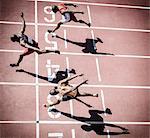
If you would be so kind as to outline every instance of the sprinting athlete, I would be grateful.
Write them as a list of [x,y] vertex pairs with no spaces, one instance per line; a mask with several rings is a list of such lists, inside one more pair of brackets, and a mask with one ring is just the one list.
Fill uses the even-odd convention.
[[52,103],[49,102],[49,99],[47,100],[48,104],[44,104],[44,107],[48,107],[59,104],[62,101],[67,101],[65,100],[69,99],[73,98],[71,99],[81,96],[87,96],[98,97],[98,94],[83,93],[79,93],[79,90],[78,89],[81,85],[86,84],[87,84],[87,81],[89,80],[86,80],[74,87],[68,83],[70,82],[69,81],[80,76],[83,76],[83,74],[79,74],[81,75],[75,75],[73,76],[60,81],[59,82],[56,88],[55,86],[54,89],[51,90],[49,94],[52,95],[58,95],[56,96],[60,98],[56,98],[58,99]]
[[34,52],[38,52],[36,53],[40,54],[52,52],[60,54],[60,51],[56,50],[55,51],[45,50],[40,50],[39,46],[38,48],[38,43],[34,40],[26,35],[25,33],[26,25],[24,17],[24,15],[25,14],[21,13],[21,17],[22,19],[23,25],[20,32],[17,34],[13,34],[10,38],[12,42],[18,42],[20,45],[21,46],[25,48],[24,53],[20,55],[20,56],[17,63],[15,64],[10,64],[11,67],[19,66],[19,65],[23,59],[23,57],[30,54]]
[[52,7],[52,11],[56,14],[58,11],[62,16],[62,20],[59,21],[55,29],[53,30],[48,30],[49,33],[53,33],[58,29],[59,29],[62,24],[72,21],[81,23],[86,25],[90,27],[91,25],[91,23],[86,23],[86,22],[82,20],[78,20],[75,16],[76,13],[83,14],[85,13],[83,12],[79,12],[69,11],[68,6],[72,6],[77,7],[77,5],[71,4],[62,3],[60,4],[57,6],[58,5],[53,5]]

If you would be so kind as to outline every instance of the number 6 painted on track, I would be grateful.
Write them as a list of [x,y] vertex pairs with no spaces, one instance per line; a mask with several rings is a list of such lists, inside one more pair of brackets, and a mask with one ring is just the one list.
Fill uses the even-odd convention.
[[[58,118],[62,115],[60,114],[62,113],[58,112],[54,114],[50,111],[53,109],[55,109],[55,106],[51,106],[53,107],[49,107],[47,110],[49,116],[54,119],[54,118]],[[53,102],[51,100],[52,97],[55,97],[57,100],[61,98],[57,95],[50,95],[50,93],[47,97],[47,101],[49,104],[53,104]]]

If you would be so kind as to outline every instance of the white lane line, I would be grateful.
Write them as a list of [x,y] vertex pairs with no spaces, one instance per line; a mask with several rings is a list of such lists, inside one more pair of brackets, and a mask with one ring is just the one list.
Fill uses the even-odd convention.
[[[96,60],[96,65],[98,77],[99,82],[101,82],[102,81],[100,71],[100,69],[99,64],[100,66],[97,56],[95,60]],[[94,40],[95,38],[93,30],[91,30],[91,34],[92,36],[94,49],[96,49],[96,45]]]
[[72,138],[75,138],[75,129],[73,129],[71,130],[72,136]]
[[[104,94],[102,89],[101,92],[101,97],[103,109],[104,112],[106,109],[104,99]],[[103,114],[106,116],[106,113]]]
[[[103,109],[103,111],[106,111],[106,108],[104,98],[104,93],[102,89],[101,90],[101,97]],[[106,129],[107,133],[107,138],[110,138],[109,131],[109,129]],[[107,116],[107,113],[104,113],[105,116]]]
[[97,49],[96,46],[96,44],[94,40],[95,40],[94,32],[95,31],[91,30],[91,34],[93,41],[93,46],[95,50]]
[[27,83],[15,82],[0,82],[0,85],[19,85],[23,86],[21,85],[28,86],[35,86],[37,84],[35,83]]
[[[84,2],[69,1],[64,0],[66,1],[60,0],[62,1],[58,0],[39,0],[37,1],[46,2],[57,2],[61,3],[59,2],[72,3],[76,4],[89,5],[97,6],[112,7],[127,8],[139,9],[143,9],[148,10],[150,9],[150,7],[146,6],[135,6],[137,5],[134,6],[130,5],[116,4],[110,4],[98,3]],[[33,0],[27,0],[30,1],[35,1]]]
[[[117,27],[90,27],[91,29],[104,30],[119,31],[126,31],[137,32],[141,32],[150,33],[150,30],[148,29],[139,29],[127,28],[123,28],[119,27],[121,28]],[[70,25],[62,25],[62,27],[71,28],[77,28],[81,29],[81,28],[85,29],[85,28],[89,29],[90,28],[86,26],[82,26]],[[0,21],[0,24],[13,24],[18,25],[19,23],[19,25],[23,23],[21,22],[16,22],[4,21]],[[37,25],[42,26],[57,26],[57,24],[51,24],[41,23],[37,23]],[[25,23],[28,25],[35,25],[35,23]]]
[[85,123],[86,122],[74,121],[43,121],[45,120],[41,121],[38,123],[43,124],[88,124],[86,123],[95,124],[101,124],[105,123],[116,124],[120,125],[118,124],[123,125],[150,125],[150,122],[118,122],[120,121],[116,122],[111,122],[105,121],[103,122],[99,121],[101,122],[95,121],[97,122],[91,121],[92,122],[88,121]]
[[0,121],[0,124],[16,124],[14,123],[19,124],[35,124],[37,122],[35,121]]
[[108,132],[110,132],[107,128],[107,138],[110,138],[110,133]]
[[[67,52],[61,52],[62,55],[66,55],[81,56],[86,56],[101,57],[105,56],[104,57],[106,56],[109,57],[114,57],[129,58],[144,58],[149,59],[150,57],[150,56],[142,56],[138,55],[140,56],[136,55],[114,55],[116,56],[112,55],[102,55],[88,54],[81,53]],[[20,53],[24,51],[22,50],[14,50],[0,49],[0,52],[13,52]],[[51,54],[53,54],[52,52]]]
[[[7,24],[18,25],[22,25],[22,22],[18,22],[8,21],[0,21],[0,24]],[[34,26],[35,24],[36,23],[26,22],[26,25],[30,25]]]
[[100,71],[99,62],[97,57],[96,60],[96,65],[98,78],[98,79],[100,83],[102,81]]
[[[129,28],[115,27],[94,27],[92,26],[90,27],[91,29],[104,30],[119,31],[125,31],[140,32],[144,32],[149,33],[150,31],[150,30],[146,29],[142,29],[138,28],[140,29]],[[87,28],[88,29],[90,28],[86,26],[82,26],[70,25],[62,25],[62,27],[75,28],[83,29],[81,28],[86,29]],[[52,24],[38,23],[38,25],[45,26],[57,26],[57,24]]]
[[67,36],[65,28],[64,31],[64,36],[65,42],[64,40],[65,48],[67,48],[67,40],[66,42]]
[[[85,87],[92,88],[90,87],[99,88],[118,88],[133,89],[150,89],[150,86],[127,86],[123,85],[125,86],[121,85],[93,85],[87,84],[89,85],[83,85],[80,87]],[[27,83],[13,82],[0,82],[0,85],[7,85],[22,86],[34,86],[37,84],[35,83]],[[40,87],[41,86],[58,86],[56,84],[50,83],[38,83]],[[77,84],[72,84],[74,86]]]
[[91,12],[90,14],[90,9],[89,5],[87,5],[87,8],[89,21],[92,25]]
[[[70,108],[70,114],[73,115],[73,101],[71,100],[69,100]],[[66,61],[67,69],[69,69],[69,59],[70,58],[66,57]],[[70,77],[70,73],[68,73],[68,77]]]
[[0,49],[0,52],[11,52],[18,53],[22,53],[24,51],[22,50],[10,50],[4,49]]
[[[35,82],[36,80],[35,84],[36,82],[35,90],[36,88],[36,138],[39,138],[40,136],[39,131],[40,133],[39,128],[39,86],[38,82],[39,84],[38,80],[38,76],[36,74]],[[37,10],[38,6],[38,4],[37,0],[35,0],[34,6],[35,10],[35,41],[38,42],[38,27],[37,22],[38,24],[38,17],[37,12],[38,8]],[[38,74],[38,55],[39,54],[35,53],[35,73]]]
[[[106,121],[102,122],[101,121],[99,122],[95,121],[97,122],[92,121],[91,122],[87,122],[87,123],[96,124],[100,124],[107,123],[116,124],[120,125],[118,124],[122,125],[120,124],[124,125],[122,124],[127,125],[150,125],[150,122],[149,121],[145,122],[130,122],[126,121],[126,122],[121,121],[123,122],[118,121],[114,122],[110,122]],[[77,121],[48,121],[42,120],[44,121],[39,121],[39,124],[85,124],[85,123]],[[34,124],[37,122],[35,121],[0,121],[0,124],[16,124],[14,123],[18,124],[16,123],[21,124]]]
[[[66,55],[79,56],[86,56],[101,57],[107,57],[105,56],[110,57],[116,58],[114,57],[128,58],[141,58],[150,59],[150,56],[142,56],[138,55],[140,56],[136,55],[114,55],[116,56],[112,55],[102,55],[88,54],[81,53],[67,52],[61,52],[62,55]],[[16,53],[14,52],[19,53],[23,52],[23,50],[14,50],[0,49],[0,52],[13,52]],[[52,52],[51,54],[53,54]]]

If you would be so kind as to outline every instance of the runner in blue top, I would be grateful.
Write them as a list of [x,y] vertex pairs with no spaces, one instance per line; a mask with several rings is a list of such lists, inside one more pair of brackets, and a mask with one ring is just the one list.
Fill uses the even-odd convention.
[[24,17],[24,15],[25,14],[21,13],[21,17],[22,19],[23,25],[20,32],[17,34],[13,34],[10,38],[12,42],[18,42],[20,45],[21,46],[25,48],[24,53],[20,55],[20,56],[17,63],[15,64],[10,64],[11,67],[19,66],[20,62],[22,61],[24,56],[28,55],[34,52],[38,52],[36,53],[40,54],[52,52],[60,54],[60,51],[56,50],[55,51],[45,50],[40,50],[39,46],[38,48],[38,43],[34,40],[26,35],[25,33],[26,25]]
[[86,22],[82,20],[78,20],[75,16],[76,13],[83,14],[84,14],[84,12],[80,12],[70,11],[68,7],[68,6],[72,6],[77,7],[77,5],[68,3],[61,3],[57,5],[53,5],[52,7],[52,11],[56,14],[58,11],[62,16],[62,20],[59,21],[55,29],[53,30],[48,30],[49,33],[53,33],[58,29],[59,29],[62,24],[72,21],[81,23],[86,25],[90,27],[91,25],[91,23],[86,23]]

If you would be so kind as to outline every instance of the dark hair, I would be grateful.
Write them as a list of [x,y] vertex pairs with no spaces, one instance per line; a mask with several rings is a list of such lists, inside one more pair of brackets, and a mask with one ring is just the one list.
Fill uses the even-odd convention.
[[49,93],[49,94],[54,95],[58,94],[59,92],[55,89],[51,89]]
[[59,11],[58,7],[55,5],[52,6],[52,10],[55,14],[58,10]]
[[18,36],[15,34],[10,37],[10,38],[12,42],[14,42],[18,40]]

